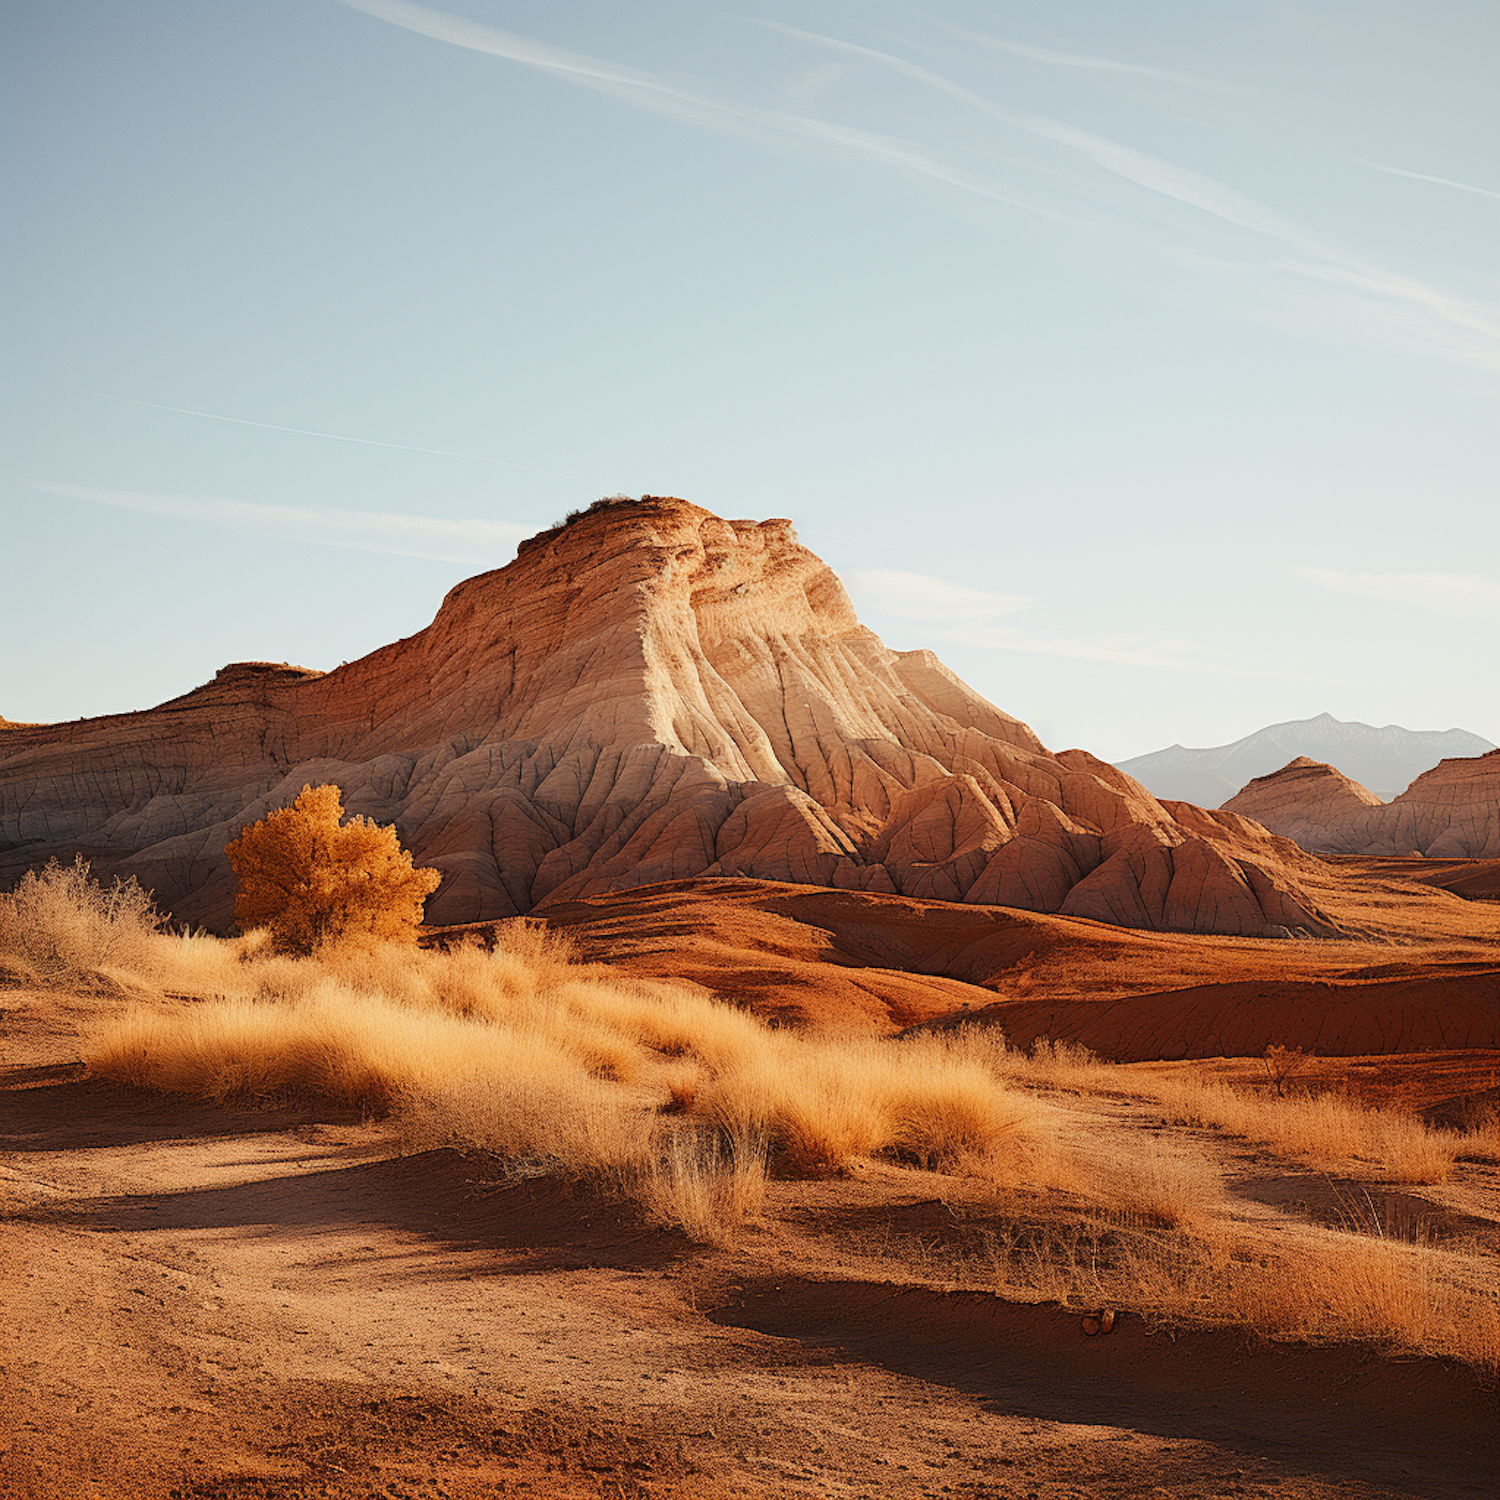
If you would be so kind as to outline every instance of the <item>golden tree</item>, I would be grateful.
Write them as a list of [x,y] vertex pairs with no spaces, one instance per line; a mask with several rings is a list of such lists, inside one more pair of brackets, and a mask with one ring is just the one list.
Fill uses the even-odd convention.
[[241,930],[269,927],[277,945],[304,954],[355,934],[396,942],[414,942],[426,898],[441,883],[439,871],[414,868],[411,855],[402,848],[395,830],[356,816],[344,825],[340,788],[331,784],[304,788],[293,804],[244,829],[225,851],[240,885],[235,898],[235,918]]

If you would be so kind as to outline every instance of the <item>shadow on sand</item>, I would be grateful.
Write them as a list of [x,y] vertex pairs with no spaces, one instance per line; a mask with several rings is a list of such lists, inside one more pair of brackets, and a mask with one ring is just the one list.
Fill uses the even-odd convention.
[[1440,1359],[1389,1360],[1368,1349],[1263,1343],[1226,1331],[1152,1333],[1138,1317],[1120,1316],[1109,1336],[1088,1337],[1079,1316],[1051,1307],[1012,1304],[980,1292],[947,1292],[869,1283],[790,1280],[757,1282],[710,1316],[721,1324],[760,1331],[983,1397],[997,1410],[1052,1421],[1132,1429],[1170,1438],[1204,1440],[1308,1472],[1439,1500],[1492,1494],[1494,1445],[1500,1434],[1494,1387],[1471,1370]]
[[81,1064],[14,1070],[0,1076],[0,1151],[17,1154],[99,1149],[169,1141],[272,1134],[315,1124],[352,1124],[364,1118],[360,1110],[322,1103],[261,1107],[252,1102],[197,1103],[172,1096],[80,1076]]
[[[445,1149],[391,1158],[386,1144],[374,1161],[367,1145],[334,1147],[299,1171],[227,1186],[97,1198],[25,1215],[34,1220],[104,1231],[219,1229],[269,1235],[384,1229],[424,1237],[451,1250],[494,1250],[505,1255],[494,1271],[513,1274],[593,1267],[661,1270],[698,1251],[682,1234],[647,1224],[636,1208],[582,1184],[547,1177],[496,1182],[484,1163]],[[203,1105],[88,1080],[0,1091],[0,1150],[41,1152],[280,1133],[316,1124],[358,1123],[359,1112],[328,1107],[259,1109],[243,1104]],[[325,1165],[352,1156],[366,1158],[347,1165]]]

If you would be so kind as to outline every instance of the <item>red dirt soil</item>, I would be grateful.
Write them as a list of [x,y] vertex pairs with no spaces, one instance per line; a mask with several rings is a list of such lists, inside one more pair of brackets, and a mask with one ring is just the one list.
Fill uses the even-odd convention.
[[1415,882],[1449,891],[1466,899],[1500,901],[1500,859],[1432,859],[1417,857],[1342,856],[1324,855],[1325,861],[1335,867],[1355,874]]
[[[841,1029],[894,1030],[963,1018],[997,1024],[1020,1046],[1043,1036],[1076,1041],[1115,1061],[1258,1055],[1272,1042],[1334,1057],[1500,1048],[1500,908],[1382,869],[1361,869],[1351,860],[1328,880],[1343,893],[1344,915],[1368,936],[1343,940],[1272,940],[1131,931],[1088,920],[1001,908],[746,880],[691,880],[542,906],[538,914],[572,941],[579,958],[645,977],[695,983],[775,1021]],[[493,940],[505,923],[431,930],[425,941]],[[1461,881],[1486,874],[1446,862],[1442,878]]]

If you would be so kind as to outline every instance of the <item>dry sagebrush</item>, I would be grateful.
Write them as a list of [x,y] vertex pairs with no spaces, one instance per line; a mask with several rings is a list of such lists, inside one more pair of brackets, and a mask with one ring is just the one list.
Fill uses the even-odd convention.
[[42,872],[28,871],[10,894],[0,894],[0,961],[18,977],[87,993],[112,989],[112,971],[139,971],[148,967],[163,920],[134,878],[104,886],[91,876],[89,863],[80,854],[70,867],[51,860]]
[[830,1175],[877,1156],[949,1170],[1004,1176],[1047,1157],[1052,1131],[1049,1106],[998,1081],[990,1069],[949,1040],[889,1041],[816,1037],[771,1029],[754,1017],[687,987],[634,981],[607,969],[580,967],[521,931],[516,946],[423,953],[385,947],[346,947],[292,959],[250,939],[235,944],[162,939],[153,972],[172,975],[174,988],[207,996],[199,1003],[140,1003],[98,1027],[86,1059],[100,1076],[206,1099],[308,1095],[396,1111],[413,1146],[446,1144],[487,1153],[511,1170],[557,1171],[608,1178],[657,1213],[707,1232],[754,1214],[768,1168],[799,1175]]

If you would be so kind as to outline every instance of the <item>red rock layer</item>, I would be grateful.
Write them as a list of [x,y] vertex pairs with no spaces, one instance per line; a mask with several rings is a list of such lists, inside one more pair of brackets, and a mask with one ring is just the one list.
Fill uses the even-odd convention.
[[1490,859],[1500,857],[1500,753],[1500,749],[1477,757],[1448,759],[1416,779],[1403,794],[1387,804],[1330,767],[1300,757],[1278,772],[1250,783],[1222,809],[1252,818],[1310,851],[1378,856],[1422,855],[1431,858]]
[[1025,725],[977,696],[927,651],[892,652],[859,623],[835,574],[797,542],[789,521],[725,521],[678,499],[608,504],[523,544],[514,563],[458,585],[427,629],[326,675],[258,663],[229,666],[209,685],[151,711],[51,726],[6,728],[0,738],[0,878],[75,849],[142,879],[179,918],[222,929],[232,915],[232,880],[222,850],[244,824],[289,801],[305,782],[338,782],[349,810],[396,825],[406,846],[445,876],[427,917],[443,924],[524,914],[539,902],[699,875],[734,875],[1071,914],[1133,927],[1260,935],[1336,929],[1304,886],[1312,867],[1296,846],[1241,817],[1159,802],[1128,777],[1080,750],[1051,755]]

